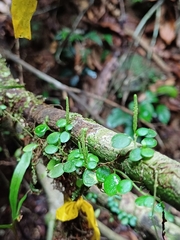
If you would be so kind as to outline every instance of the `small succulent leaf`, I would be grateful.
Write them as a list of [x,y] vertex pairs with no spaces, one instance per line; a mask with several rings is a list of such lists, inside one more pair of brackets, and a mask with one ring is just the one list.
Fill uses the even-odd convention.
[[105,166],[101,166],[103,167],[99,167],[96,171],[96,175],[99,182],[104,182],[107,176],[109,176],[111,172],[109,168]]
[[24,153],[25,152],[29,152],[32,151],[37,148],[38,144],[36,143],[31,143],[27,145],[23,148]]
[[55,165],[59,163],[60,162],[54,159],[52,159],[48,162],[47,166],[47,170],[51,170]]
[[149,195],[145,196],[141,196],[136,199],[135,202],[138,206],[152,207],[154,203],[154,197],[153,197]]
[[59,142],[60,138],[60,133],[58,132],[52,132],[54,133],[50,133],[47,138],[47,143],[53,145],[57,144]]
[[88,157],[87,157],[89,162],[93,161],[94,162],[98,163],[99,162],[99,158],[95,155],[91,153],[88,153]]
[[136,131],[136,135],[139,136],[146,136],[148,133],[149,129],[144,127],[140,128],[139,127]]
[[46,146],[44,150],[47,154],[53,154],[57,152],[58,150],[58,146],[52,145],[50,144]]
[[61,143],[65,143],[68,142],[71,136],[69,132],[64,131],[64,132],[61,133],[60,138]]
[[119,134],[114,135],[111,140],[112,144],[112,147],[119,149],[121,149],[127,147],[129,144],[130,146],[130,144],[132,140],[128,135],[121,133],[117,133]]
[[106,193],[110,196],[112,196],[116,194],[117,194],[117,187],[121,180],[119,176],[117,174],[113,173],[114,174],[111,174],[105,179],[104,184],[104,189]]
[[66,125],[67,124],[66,119],[63,118],[58,120],[57,121],[56,123],[57,127],[62,128],[64,128]]
[[169,212],[165,210],[164,213],[165,211],[165,217],[168,222],[174,222],[175,219],[173,215]]
[[145,104],[140,104],[139,107],[139,118],[144,120],[148,122],[152,122],[151,121],[153,117],[154,112],[154,108],[152,104],[150,103],[143,103]]
[[150,158],[154,156],[154,150],[150,148],[144,147],[146,148],[142,147],[144,148],[141,148],[141,155],[146,158]]
[[67,131],[71,131],[73,127],[73,125],[71,124],[69,124],[65,126],[65,130]]
[[148,129],[148,132],[146,136],[148,138],[152,138],[156,137],[157,133],[156,131],[152,129]]
[[64,172],[69,173],[74,172],[76,169],[75,163],[72,159],[72,161],[69,161],[65,162],[63,166]]
[[82,167],[84,164],[84,160],[80,159],[75,159],[75,166],[78,167]]
[[96,184],[97,182],[98,184],[97,176],[96,178],[96,173],[87,169],[86,169],[83,174],[83,182],[85,186],[90,187]]
[[145,147],[153,148],[154,147],[158,144],[157,143],[156,139],[152,138],[144,138],[141,142],[142,146]]
[[39,137],[43,137],[45,134],[48,129],[49,131],[49,126],[48,128],[47,124],[41,124],[37,126],[36,127],[34,130],[35,135],[37,135]]
[[118,193],[123,194],[124,194],[131,191],[133,186],[132,181],[129,179],[124,179],[122,180],[121,180],[117,187],[117,189]]
[[79,149],[75,149],[71,151],[68,155],[68,160],[70,160],[79,159],[80,157],[80,153]]
[[87,169],[91,170],[96,168],[97,164],[97,162],[95,161],[89,161],[86,166],[87,168]]
[[63,168],[63,164],[61,163],[56,164],[51,170],[50,170],[48,175],[50,176],[48,177],[54,178],[61,177],[59,176],[63,175],[64,171]]
[[129,159],[132,161],[140,161],[142,159],[141,150],[140,148],[136,148],[132,150],[131,151],[129,155]]

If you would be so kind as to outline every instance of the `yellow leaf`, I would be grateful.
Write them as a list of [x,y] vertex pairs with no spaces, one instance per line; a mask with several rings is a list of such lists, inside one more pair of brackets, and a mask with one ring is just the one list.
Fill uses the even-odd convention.
[[31,34],[30,23],[32,16],[36,9],[37,4],[37,0],[12,0],[11,9],[12,19],[14,30],[15,38],[24,38],[31,39]]
[[76,201],[68,201],[61,207],[57,209],[56,214],[56,219],[57,219],[64,222],[64,221],[68,221],[74,219],[78,216],[78,213],[80,210],[85,213],[88,223],[88,227],[93,229],[94,231],[93,235],[91,239],[92,240],[99,240],[100,238],[100,234],[99,229],[97,224],[96,219],[94,215],[94,211],[92,205],[90,204],[81,197]]

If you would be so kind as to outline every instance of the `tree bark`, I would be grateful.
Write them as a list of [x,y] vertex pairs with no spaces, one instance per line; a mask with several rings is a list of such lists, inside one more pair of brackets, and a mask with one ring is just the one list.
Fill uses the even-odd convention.
[[[154,157],[147,161],[142,161],[135,163],[128,160],[128,154],[131,149],[133,149],[133,144],[121,150],[116,149],[111,146],[111,139],[117,133],[100,125],[92,120],[83,118],[82,116],[76,113],[70,113],[70,120],[73,126],[72,133],[72,140],[77,144],[82,128],[88,128],[86,140],[89,151],[97,155],[104,162],[118,163],[119,168],[134,181],[138,181],[143,185],[153,194],[155,179],[155,175],[157,175],[157,195],[161,200],[170,204],[179,210],[180,210],[180,164],[174,160],[155,151]],[[33,129],[36,124],[41,124],[48,116],[48,125],[53,129],[57,128],[55,124],[58,119],[65,117],[65,111],[61,110],[49,105],[43,104],[43,99],[39,99],[23,88],[18,88],[19,86],[16,80],[11,75],[9,69],[5,66],[5,61],[1,56],[0,61],[0,104],[4,104],[7,106],[7,110],[12,116],[16,115],[16,119],[22,124],[23,123],[33,135]]]

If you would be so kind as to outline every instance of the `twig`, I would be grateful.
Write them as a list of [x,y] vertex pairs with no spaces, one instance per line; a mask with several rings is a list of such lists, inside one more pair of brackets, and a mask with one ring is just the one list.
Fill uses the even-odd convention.
[[64,201],[63,195],[60,191],[53,188],[53,183],[52,185],[53,180],[52,179],[47,177],[46,174],[46,170],[45,166],[41,163],[40,162],[36,165],[36,169],[39,180],[46,194],[48,203],[49,211],[47,215],[47,233],[46,240],[52,240],[53,238],[54,229],[55,221],[55,217],[56,209],[63,205]]
[[103,236],[105,236],[110,240],[127,240],[127,238],[125,238],[117,234],[110,229],[101,222],[98,220],[97,219],[98,226],[100,230],[100,232],[101,232]]

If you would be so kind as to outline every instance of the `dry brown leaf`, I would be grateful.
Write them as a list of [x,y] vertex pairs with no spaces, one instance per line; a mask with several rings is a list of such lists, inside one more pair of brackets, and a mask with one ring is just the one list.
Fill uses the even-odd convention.
[[170,45],[175,38],[176,36],[175,29],[175,25],[174,21],[167,21],[163,23],[160,27],[160,34],[161,38],[165,41],[166,44]]

